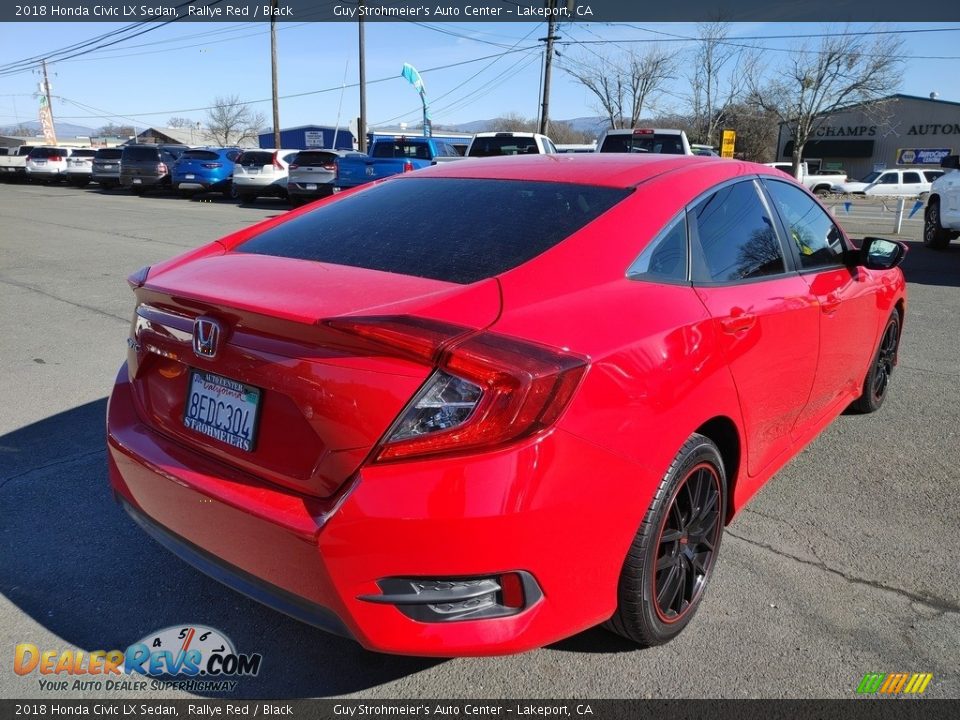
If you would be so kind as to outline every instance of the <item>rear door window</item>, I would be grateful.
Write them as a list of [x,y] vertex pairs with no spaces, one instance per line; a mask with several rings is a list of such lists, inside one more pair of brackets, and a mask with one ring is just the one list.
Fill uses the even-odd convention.
[[687,282],[688,252],[687,231],[685,213],[670,223],[644,250],[628,270],[627,275],[630,279],[666,282]]
[[691,210],[692,230],[696,237],[700,256],[694,263],[694,281],[707,283],[727,283],[760,278],[782,274],[786,269],[783,251],[770,214],[763,202],[753,181],[745,181],[724,186],[697,203]]
[[475,179],[409,177],[385,182],[327,204],[266,231],[237,247],[236,251],[331,263],[460,283],[470,283],[505,272],[541,254],[593,220],[629,195],[628,189],[556,183]]
[[903,177],[903,184],[916,184],[922,182],[919,172],[904,172]]

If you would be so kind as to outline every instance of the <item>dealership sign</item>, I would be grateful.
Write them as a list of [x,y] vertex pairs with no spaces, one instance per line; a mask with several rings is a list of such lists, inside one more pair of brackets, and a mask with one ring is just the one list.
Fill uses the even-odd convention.
[[898,149],[896,165],[913,165],[917,164],[926,165],[939,165],[942,159],[951,154],[951,149],[947,148],[938,149],[924,148],[914,148],[910,149]]

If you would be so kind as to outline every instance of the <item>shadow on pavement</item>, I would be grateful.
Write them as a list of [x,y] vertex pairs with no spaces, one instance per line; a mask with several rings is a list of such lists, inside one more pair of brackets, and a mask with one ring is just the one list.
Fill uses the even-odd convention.
[[901,267],[908,282],[929,285],[949,287],[960,287],[960,240],[955,240],[944,250],[933,250],[924,246],[922,242],[916,241],[905,241],[910,248]]
[[[47,649],[122,650],[153,631],[180,624],[204,624],[223,631],[241,653],[261,652],[263,661],[259,677],[240,679],[236,694],[243,697],[295,698],[346,694],[370,688],[434,667],[442,660],[398,657],[366,652],[356,643],[321,632],[253,602],[196,571],[150,540],[114,503],[107,483],[104,422],[107,401],[103,398],[50,417],[0,437],[0,591],[14,607],[63,641]],[[40,642],[26,633],[29,623],[15,616],[17,642]],[[15,679],[34,692],[36,677]]]

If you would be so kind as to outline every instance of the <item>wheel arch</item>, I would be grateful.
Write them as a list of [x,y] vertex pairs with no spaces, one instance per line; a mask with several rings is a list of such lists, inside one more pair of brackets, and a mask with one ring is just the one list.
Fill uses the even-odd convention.
[[721,415],[714,417],[700,425],[695,432],[708,438],[716,444],[720,452],[727,478],[727,509],[725,522],[729,524],[734,514],[733,500],[735,488],[740,475],[742,454],[742,446],[740,433],[735,422],[729,417]]

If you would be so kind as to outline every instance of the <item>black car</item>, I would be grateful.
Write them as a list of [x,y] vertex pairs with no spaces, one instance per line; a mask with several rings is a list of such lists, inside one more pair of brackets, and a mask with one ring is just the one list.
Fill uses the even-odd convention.
[[183,145],[135,144],[125,146],[121,153],[119,181],[121,186],[137,194],[141,194],[152,188],[170,189],[173,164],[188,147]]

